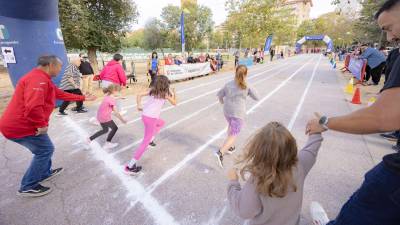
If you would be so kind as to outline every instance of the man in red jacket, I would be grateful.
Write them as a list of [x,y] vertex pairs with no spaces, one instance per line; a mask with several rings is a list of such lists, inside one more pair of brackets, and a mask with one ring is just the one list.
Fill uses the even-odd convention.
[[71,101],[95,100],[95,97],[88,97],[67,93],[57,88],[52,81],[52,77],[56,77],[60,72],[62,67],[62,61],[56,56],[41,56],[38,61],[38,67],[29,72],[20,79],[17,85],[12,99],[2,116],[0,120],[0,131],[6,138],[27,148],[32,152],[34,156],[31,163],[22,180],[18,194],[24,196],[30,196],[32,197],[45,195],[51,192],[51,188],[42,186],[40,182],[46,181],[58,175],[62,172],[63,168],[51,169],[53,151],[54,147],[47,133],[49,122],[49,118],[56,104],[56,99]]

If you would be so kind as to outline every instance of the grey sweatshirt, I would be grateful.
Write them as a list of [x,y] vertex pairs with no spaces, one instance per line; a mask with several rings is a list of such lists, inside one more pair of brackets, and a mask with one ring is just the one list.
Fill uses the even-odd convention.
[[242,188],[238,181],[230,181],[228,188],[228,198],[230,206],[234,213],[243,219],[248,219],[250,225],[298,225],[300,221],[300,214],[302,205],[304,181],[308,173],[315,163],[317,155],[323,139],[321,134],[310,135],[307,143],[303,149],[298,152],[298,165],[292,170],[297,187],[297,192],[290,192],[283,198],[274,198],[257,193],[252,177],[251,176]]
[[255,100],[259,100],[257,93],[253,88],[249,87],[243,90],[237,85],[235,81],[230,81],[219,91],[217,95],[220,100],[224,102],[224,112],[225,116],[229,117],[233,117],[241,119],[244,119],[246,112],[246,100],[248,95]]

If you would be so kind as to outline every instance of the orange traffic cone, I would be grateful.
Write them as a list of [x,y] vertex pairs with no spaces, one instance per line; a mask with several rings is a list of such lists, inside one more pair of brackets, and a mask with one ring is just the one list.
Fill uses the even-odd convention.
[[362,104],[361,101],[361,95],[359,87],[357,87],[354,94],[353,98],[351,102],[353,104]]

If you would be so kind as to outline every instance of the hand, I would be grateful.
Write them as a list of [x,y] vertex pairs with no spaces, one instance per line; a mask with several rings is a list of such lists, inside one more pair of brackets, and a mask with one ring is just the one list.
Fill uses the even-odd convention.
[[48,127],[44,127],[40,128],[37,128],[36,135],[37,136],[45,134],[47,134],[48,130]]
[[319,124],[319,121],[321,117],[318,113],[315,113],[316,119],[313,119],[308,122],[306,128],[306,132],[304,132],[308,135],[316,134],[321,133],[327,130],[323,127],[323,126]]
[[231,181],[235,181],[239,180],[239,178],[237,174],[237,170],[235,168],[231,168],[228,172],[228,176],[227,174],[229,180]]
[[95,95],[85,95],[85,101],[95,101],[97,98]]
[[138,111],[143,111],[143,110],[142,106],[138,105],[137,108]]

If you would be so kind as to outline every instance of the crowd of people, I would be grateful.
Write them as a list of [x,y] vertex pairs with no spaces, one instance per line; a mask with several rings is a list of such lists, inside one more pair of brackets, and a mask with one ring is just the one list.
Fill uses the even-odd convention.
[[[400,103],[400,58],[391,58],[388,78],[377,101],[370,106],[343,116],[329,117],[316,114],[316,118],[308,122],[304,132],[310,137],[304,147],[298,152],[296,141],[288,129],[278,122],[270,122],[254,134],[245,147],[237,165],[239,169],[230,169],[228,175],[229,183],[227,189],[229,203],[234,213],[244,219],[249,220],[249,224],[282,225],[294,225],[299,224],[302,206],[304,183],[306,177],[316,161],[323,138],[321,134],[329,130],[354,134],[369,134],[400,129],[400,107],[396,102]],[[88,90],[77,92],[79,82],[73,74],[78,74],[79,60],[73,60],[66,71],[68,74],[62,84],[64,91],[54,85],[51,78],[58,75],[62,67],[62,61],[56,56],[41,56],[38,61],[38,66],[20,79],[12,99],[1,118],[0,131],[8,139],[29,149],[34,156],[30,166],[22,179],[21,186],[18,193],[24,196],[42,196],[50,192],[52,188],[41,186],[42,182],[53,178],[62,172],[62,168],[52,169],[52,158],[54,147],[47,133],[50,115],[58,99],[81,102],[95,99]],[[336,219],[330,221],[321,205],[314,201],[310,208],[313,223],[317,225],[398,225],[400,220],[400,152],[384,156],[382,161],[368,172],[362,185],[344,205]],[[156,146],[154,138],[165,124],[161,117],[162,106],[167,102],[173,105],[177,104],[176,90],[170,88],[169,81],[165,75],[156,76],[149,89],[137,95],[137,110],[142,112],[142,121],[144,125],[144,137],[140,146],[135,150],[133,158],[128,161],[121,170],[130,175],[138,174],[142,168],[138,163],[148,147]],[[258,100],[257,91],[247,84],[247,66],[240,65],[236,68],[234,80],[226,83],[216,95],[223,107],[228,129],[227,136],[222,146],[215,154],[219,166],[223,167],[224,156],[235,152],[235,141],[244,123],[247,97]],[[111,129],[105,147],[110,148],[116,147],[117,143],[110,142],[118,129],[111,116],[114,115],[123,122],[127,122],[119,112],[118,103],[121,89],[127,84],[121,64],[122,55],[116,54],[111,62],[107,64],[100,75],[105,96],[98,110],[97,117],[102,129],[88,138],[88,146],[96,138],[107,133]],[[377,23],[387,34],[387,40],[395,42],[400,41],[400,0],[388,0],[376,14]],[[382,68],[381,56],[367,46],[361,46],[360,58],[369,60],[370,74],[374,82],[378,80],[374,68]],[[149,72],[156,73],[158,62],[157,53],[153,53],[149,67]],[[245,182],[244,186],[239,183],[239,175]],[[142,104],[143,96],[147,96],[146,102]]]

